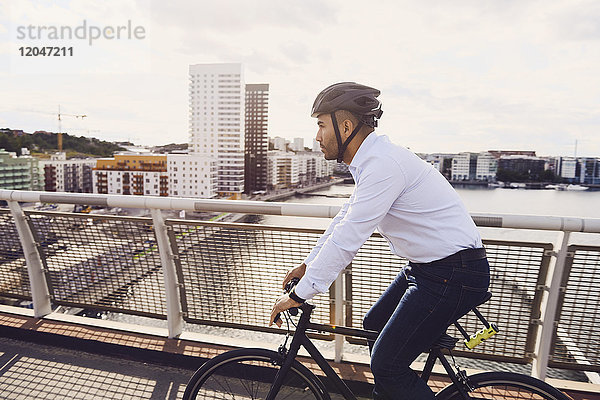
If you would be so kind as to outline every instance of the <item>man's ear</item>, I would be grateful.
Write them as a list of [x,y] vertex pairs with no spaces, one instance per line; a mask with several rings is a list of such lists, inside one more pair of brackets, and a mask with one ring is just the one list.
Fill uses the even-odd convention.
[[353,129],[353,125],[351,120],[347,119],[343,121],[344,132],[348,132],[348,136],[349,136]]

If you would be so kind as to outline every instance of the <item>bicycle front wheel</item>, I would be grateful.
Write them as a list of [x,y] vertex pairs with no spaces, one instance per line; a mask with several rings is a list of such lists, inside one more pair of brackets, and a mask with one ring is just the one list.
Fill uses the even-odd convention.
[[[521,399],[548,400],[568,400],[568,397],[558,390],[550,385],[538,379],[525,375],[507,372],[491,372],[478,374],[469,377],[469,383],[475,390],[468,395],[473,399],[480,400],[500,400],[504,399],[517,400]],[[436,395],[436,399],[443,400],[462,400],[464,399],[453,383],[442,390]]]
[[[183,398],[184,400],[203,399],[225,399],[229,400],[244,399],[265,399],[273,382],[282,362],[282,356],[273,351],[256,348],[234,350],[224,353],[204,363],[194,374],[188,383]],[[275,400],[291,399],[305,400],[331,400],[319,379],[298,361],[294,361],[290,369]]]

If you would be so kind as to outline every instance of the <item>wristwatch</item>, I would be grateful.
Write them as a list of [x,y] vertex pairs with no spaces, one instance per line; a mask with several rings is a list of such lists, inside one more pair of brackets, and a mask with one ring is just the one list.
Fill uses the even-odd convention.
[[291,289],[293,290],[288,293],[290,294],[288,294],[291,299],[299,303],[304,303],[306,300],[300,297],[295,293],[295,289]]

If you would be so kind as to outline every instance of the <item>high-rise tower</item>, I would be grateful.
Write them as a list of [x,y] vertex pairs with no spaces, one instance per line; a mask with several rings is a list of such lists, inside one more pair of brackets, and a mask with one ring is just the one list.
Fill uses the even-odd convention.
[[267,135],[268,113],[268,96],[269,84],[247,84],[245,97],[245,193],[251,193],[257,191],[263,191],[267,189],[267,161],[268,139]]
[[242,65],[238,63],[226,63],[224,64],[202,64],[190,65],[189,69],[190,79],[190,137],[189,146],[190,154],[204,156],[216,161],[217,168],[216,173],[208,176],[217,180],[217,190],[219,194],[240,196],[244,189],[244,111],[245,89],[242,69]]

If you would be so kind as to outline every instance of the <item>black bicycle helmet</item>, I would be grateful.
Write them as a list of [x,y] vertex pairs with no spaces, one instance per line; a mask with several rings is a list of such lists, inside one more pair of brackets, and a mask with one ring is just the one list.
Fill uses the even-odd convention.
[[[337,163],[342,162],[345,151],[350,142],[365,124],[373,128],[377,126],[377,120],[382,116],[381,103],[377,98],[380,94],[379,90],[353,82],[341,82],[332,85],[324,89],[315,99],[311,112],[311,117],[318,117],[319,115],[327,113],[331,115],[338,146],[338,152]],[[350,112],[358,118],[359,122],[353,131],[343,144],[335,113],[337,110],[346,110]]]
[[353,82],[341,82],[332,85],[324,89],[316,98],[312,106],[311,116],[316,117],[321,114],[326,113],[331,113],[340,110],[346,110],[357,116],[358,119],[368,126],[377,127],[377,120],[382,116],[381,103],[377,98],[380,94],[379,90],[360,84]]

